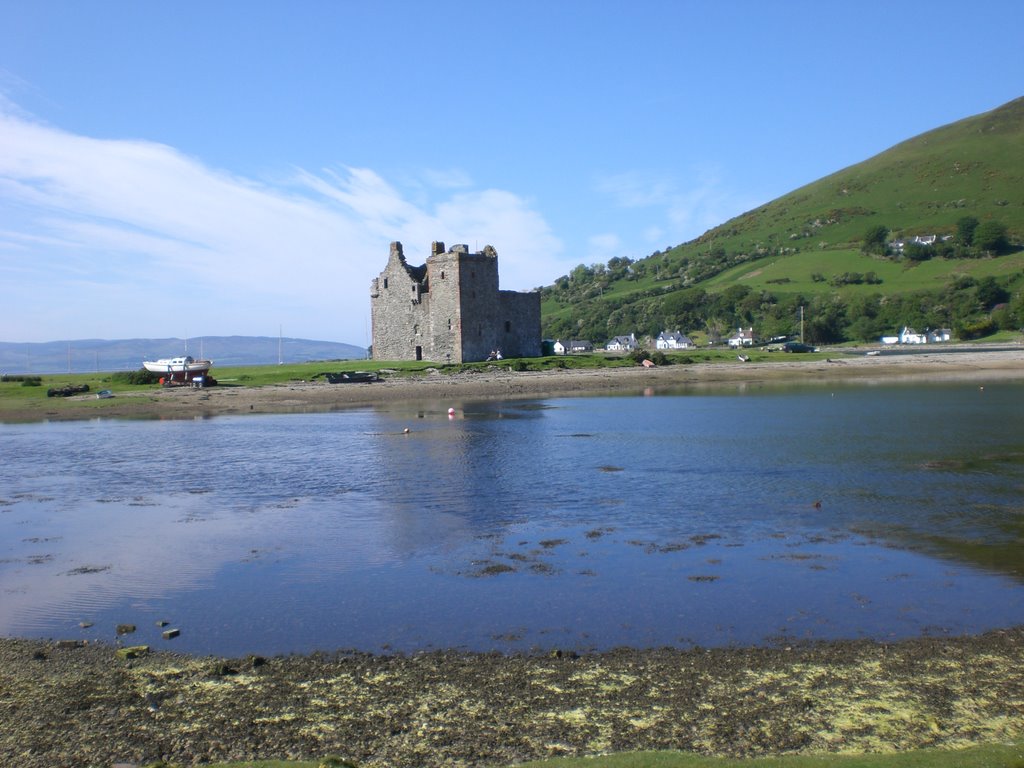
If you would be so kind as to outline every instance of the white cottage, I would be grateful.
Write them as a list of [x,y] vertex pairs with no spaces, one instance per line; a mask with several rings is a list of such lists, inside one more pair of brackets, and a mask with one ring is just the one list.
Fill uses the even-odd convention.
[[928,342],[927,334],[917,332],[909,326],[905,326],[899,333],[899,344],[924,344]]
[[605,349],[610,352],[629,352],[638,348],[639,345],[634,333],[627,336],[617,336],[607,343]]
[[677,331],[673,332],[663,331],[657,338],[655,343],[658,350],[667,350],[690,349],[695,346],[691,339]]
[[554,342],[553,351],[555,355],[580,354],[587,353],[593,351],[593,345],[590,341],[582,340],[564,340],[559,339]]
[[727,342],[729,346],[735,348],[754,346],[754,335],[752,327],[747,329],[740,328],[733,336],[729,338]]

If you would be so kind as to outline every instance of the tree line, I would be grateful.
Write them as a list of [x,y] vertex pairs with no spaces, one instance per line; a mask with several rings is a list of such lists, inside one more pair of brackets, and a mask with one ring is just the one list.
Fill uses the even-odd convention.
[[601,343],[617,335],[632,333],[655,337],[665,330],[700,331],[713,340],[725,338],[738,327],[754,327],[762,338],[794,334],[803,325],[805,340],[816,345],[853,341],[877,341],[882,335],[891,335],[906,324],[919,330],[949,328],[957,339],[977,339],[998,331],[1024,328],[1024,294],[1012,295],[1005,278],[959,276],[943,288],[888,295],[879,292],[845,298],[837,294],[779,294],[735,284],[718,293],[695,287],[666,293],[658,288],[621,298],[596,298],[576,304],[571,317],[545,320],[544,335],[550,338],[581,338]]
[[[1024,297],[1010,293],[1014,275],[1002,278],[958,276],[944,287],[891,295],[878,292],[846,298],[834,293],[803,294],[756,290],[738,283],[718,292],[708,292],[696,284],[738,263],[759,258],[767,254],[729,254],[716,245],[694,257],[671,256],[666,249],[638,262],[617,256],[606,264],[580,265],[542,291],[542,297],[572,306],[571,315],[545,318],[543,332],[547,338],[580,338],[602,343],[617,335],[656,336],[663,331],[702,332],[712,339],[727,337],[738,327],[752,327],[764,338],[796,333],[802,315],[805,340],[815,344],[876,340],[907,325],[919,330],[949,328],[958,339],[980,338],[998,330],[1012,330],[1024,328]],[[906,241],[897,249],[887,226],[875,225],[863,234],[862,251],[877,257],[913,263],[933,258],[970,259],[998,256],[1012,249],[1006,227],[1001,222],[966,216],[957,222],[954,236],[931,243]],[[811,280],[837,288],[849,285],[879,285],[882,281],[875,272],[832,274],[812,273]],[[615,294],[615,283],[638,280],[652,276],[657,282],[646,289]],[[780,285],[790,281],[784,278],[774,281]]]
[[902,243],[902,247],[897,247],[890,239],[890,229],[884,225],[874,225],[865,232],[862,244],[862,252],[885,257],[913,261],[922,261],[937,257],[946,258],[981,258],[1002,255],[1011,249],[1007,226],[996,220],[981,222],[975,217],[966,215],[957,221],[956,232],[952,237],[931,243],[912,241]]

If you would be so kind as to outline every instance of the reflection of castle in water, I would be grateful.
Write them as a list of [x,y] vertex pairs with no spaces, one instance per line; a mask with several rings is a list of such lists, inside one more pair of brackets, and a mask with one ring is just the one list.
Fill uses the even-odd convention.
[[[522,459],[513,455],[523,447],[512,431],[495,423],[540,418],[541,412],[523,405],[495,402],[472,403],[468,414],[461,403],[455,403],[455,415],[444,415],[449,403],[439,404],[434,408],[414,408],[399,410],[392,406],[381,416],[394,420],[393,438],[379,440],[375,448],[385,467],[414,467],[418,481],[404,484],[400,493],[392,488],[385,503],[392,525],[391,534],[398,549],[421,549],[424,541],[436,541],[445,537],[422,527],[439,525],[449,532],[468,526],[467,537],[473,537],[494,526],[496,507],[504,507],[511,515],[522,495],[518,488],[522,480],[509,476],[522,471]],[[501,499],[509,499],[508,505],[499,503]],[[410,434],[401,434],[406,425]]]
[[497,252],[490,244],[478,253],[470,253],[466,245],[456,245],[446,252],[443,242],[434,242],[425,264],[415,267],[407,265],[401,243],[393,241],[387,266],[371,284],[371,313],[373,328],[373,358],[380,360],[424,360],[455,363],[485,360],[500,350],[504,357],[531,357],[541,355],[540,294],[499,290]]

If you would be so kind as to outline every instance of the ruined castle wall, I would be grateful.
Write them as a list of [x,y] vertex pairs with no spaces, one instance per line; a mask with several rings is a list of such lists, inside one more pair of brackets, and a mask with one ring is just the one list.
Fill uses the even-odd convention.
[[461,341],[462,327],[461,309],[459,299],[460,289],[459,260],[457,254],[438,252],[443,250],[443,244],[435,244],[434,253],[427,261],[426,267],[429,282],[432,286],[431,300],[430,342],[432,361],[458,363],[463,361]]
[[499,312],[497,328],[499,339],[497,346],[505,357],[533,357],[541,355],[541,297],[539,292],[526,293],[502,290],[499,294]]
[[484,361],[497,347],[496,329],[498,306],[498,267],[496,254],[491,249],[483,253],[471,254],[464,252],[459,255],[459,271],[460,277],[459,290],[461,325],[462,361]]
[[390,257],[386,268],[371,284],[371,319],[373,327],[373,358],[379,360],[402,360],[431,359],[428,333],[430,313],[430,296],[427,282],[420,277],[419,271],[406,265],[400,243],[393,243]]

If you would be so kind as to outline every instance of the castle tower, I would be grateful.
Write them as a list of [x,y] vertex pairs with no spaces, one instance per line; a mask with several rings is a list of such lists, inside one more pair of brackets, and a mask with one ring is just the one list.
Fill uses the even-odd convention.
[[433,242],[430,255],[422,267],[411,267],[406,263],[401,243],[392,243],[388,265],[371,284],[371,311],[373,326],[373,358],[380,360],[430,360],[442,363],[456,363],[483,360],[500,349],[505,357],[535,356],[540,354],[540,298],[538,293],[521,293],[499,290],[497,251],[491,246],[472,254],[466,245],[456,245],[446,251],[443,242]]

